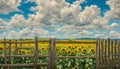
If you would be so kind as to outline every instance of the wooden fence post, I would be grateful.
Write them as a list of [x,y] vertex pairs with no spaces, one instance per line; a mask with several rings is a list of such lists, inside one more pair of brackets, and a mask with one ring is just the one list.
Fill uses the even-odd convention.
[[34,52],[34,69],[37,69],[37,65],[38,57],[38,37],[35,37],[35,41]]
[[6,55],[6,38],[4,38],[4,63],[6,64],[7,63],[6,58],[7,60]]
[[108,45],[108,68],[111,68],[110,63],[111,59],[110,61],[110,38],[108,38],[108,43],[107,41]]
[[100,58],[99,54],[100,56],[100,41],[97,37],[96,42],[96,69],[100,69],[100,59],[98,58]]
[[55,42],[56,44],[56,39],[50,38],[49,41],[50,39],[49,44],[49,56],[48,65],[48,69],[56,69],[56,64],[55,66],[56,62],[55,64],[56,56],[56,47]]
[[52,57],[51,53],[52,53],[51,47],[51,43],[52,41],[50,37],[49,39],[49,49],[48,54],[49,52],[48,57],[48,69],[52,69],[52,62],[51,64],[52,60],[51,62]]
[[104,65],[105,65],[104,68],[106,68],[107,64],[106,62],[107,58],[107,46],[106,42],[107,42],[105,38],[104,43],[104,50],[105,48],[104,53],[104,60],[105,58]]
[[100,57],[101,63],[102,64],[100,64],[102,69],[104,69],[104,46],[103,41],[105,40],[101,40],[100,42],[101,48],[100,46],[101,50],[101,53],[99,57]]
[[51,43],[52,48],[51,46],[52,50],[51,48],[52,52],[52,55],[51,53],[52,59],[52,69],[56,69],[56,62],[55,64],[56,56],[56,47],[55,43],[56,45],[55,39],[52,39],[52,45]]
[[114,64],[113,55],[114,57],[113,52],[113,41],[111,41],[111,65],[110,65],[112,69],[114,68]]
[[118,40],[118,64],[120,68],[120,40]]
[[113,53],[114,57],[114,64],[115,66],[113,67],[116,67],[116,55],[117,57],[116,50],[117,45],[116,47],[117,44],[117,40],[115,40],[114,43],[113,47],[114,49],[114,55]]
[[[7,60],[6,53],[6,38],[4,38],[4,64],[7,64]],[[3,68],[6,69],[6,67]]]

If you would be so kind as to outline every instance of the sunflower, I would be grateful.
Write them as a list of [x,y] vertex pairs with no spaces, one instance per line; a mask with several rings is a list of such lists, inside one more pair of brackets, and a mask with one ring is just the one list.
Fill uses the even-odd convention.
[[67,47],[71,49],[72,47],[73,46],[69,46]]
[[61,52],[66,52],[66,48],[61,48]]
[[23,50],[22,49],[21,54],[25,54],[26,52],[27,51]]
[[80,47],[78,47],[77,50],[77,52],[81,52],[82,48]]
[[85,46],[82,46],[82,50],[84,47]]
[[40,49],[43,51],[46,49],[43,47]]
[[18,52],[21,56],[22,51],[20,50]]
[[26,51],[26,54],[29,55],[30,55],[30,51]]
[[82,52],[85,53],[86,51],[85,47],[84,49],[83,47]]
[[74,49],[74,53],[77,53],[77,49]]
[[72,53],[71,49],[70,51],[69,49],[67,52],[68,55],[71,55]]
[[93,47],[92,49],[91,47],[90,52],[95,53],[95,49]]
[[76,49],[78,46],[75,46]]
[[3,47],[0,47],[0,50],[3,50]]

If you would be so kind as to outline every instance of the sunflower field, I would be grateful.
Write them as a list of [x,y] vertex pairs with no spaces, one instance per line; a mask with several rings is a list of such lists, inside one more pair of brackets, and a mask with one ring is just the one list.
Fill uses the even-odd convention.
[[[91,44],[87,43],[88,44],[82,43],[64,43],[67,41],[63,41],[63,43],[56,43],[56,56],[95,56],[96,51],[95,48],[95,44]],[[95,69],[95,62],[96,62],[95,58],[81,58],[83,59],[75,58],[56,58],[56,69]],[[19,46],[17,47],[22,49],[18,49],[17,54],[18,55],[33,55],[34,53],[34,44],[30,43],[29,44],[25,44],[19,45],[21,44],[16,45]],[[22,58],[11,58],[9,62],[9,60],[7,60],[7,63],[15,64],[18,63],[33,63],[34,58],[30,58],[22,57],[24,58],[20,57]],[[49,43],[47,42],[41,42],[37,45],[39,46],[38,49],[38,54],[41,55],[48,55],[48,53]],[[16,51],[15,50],[15,44],[11,44],[11,53],[9,53],[9,50],[7,50],[6,54],[15,55]],[[4,44],[0,44],[0,55],[3,56],[4,56]],[[40,63],[45,62],[49,61],[48,60],[47,56],[45,59],[45,57],[43,58],[38,58],[38,62]],[[4,59],[2,58],[0,58],[0,64],[4,64]],[[94,42],[95,40],[83,40],[87,42],[92,42],[92,41]],[[39,68],[41,69],[47,69],[47,67],[45,66],[41,67]],[[27,69],[31,69],[31,67],[23,67],[22,69]],[[10,49],[9,48],[9,44],[6,45],[7,49]],[[11,68],[12,69],[16,69],[16,68]],[[20,69],[22,68],[17,68],[18,69]],[[77,41],[79,41],[78,39]]]

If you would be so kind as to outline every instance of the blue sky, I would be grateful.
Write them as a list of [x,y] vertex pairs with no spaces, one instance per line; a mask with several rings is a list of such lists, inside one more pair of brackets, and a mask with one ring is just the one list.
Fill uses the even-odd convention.
[[22,38],[20,37],[28,38],[32,38],[35,36],[43,37],[66,38],[97,38],[95,37],[104,38],[109,38],[107,37],[114,38],[120,38],[120,30],[119,32],[120,26],[120,12],[120,8],[118,2],[120,2],[119,0],[114,1],[114,2],[111,0],[65,0],[67,1],[61,0],[52,0],[54,1],[46,0],[9,0],[8,3],[5,2],[6,0],[5,1],[1,0],[0,3],[0,38],[5,38],[3,37],[10,38]]

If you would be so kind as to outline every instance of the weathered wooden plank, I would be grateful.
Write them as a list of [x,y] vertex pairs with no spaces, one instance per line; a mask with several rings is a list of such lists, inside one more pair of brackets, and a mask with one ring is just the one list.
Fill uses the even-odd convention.
[[108,38],[108,68],[110,69],[111,65],[110,67],[110,38]]
[[103,40],[101,40],[101,51],[100,49],[101,53],[100,59],[101,57],[100,61],[101,59],[101,63],[102,69],[103,69],[104,61],[104,56],[103,58],[104,52],[103,54],[104,49],[103,44]]
[[113,41],[111,41],[111,65],[110,65],[112,69],[114,68],[114,63],[113,60],[114,62],[113,57]]
[[6,52],[6,38],[4,38],[4,63],[6,64],[7,63]]
[[38,61],[37,62],[38,58],[38,37],[35,37],[35,41],[34,54],[34,69],[37,69],[37,65]]
[[[7,52],[6,47],[6,38],[4,38],[4,64],[7,64],[7,60],[6,53]],[[3,68],[6,69],[6,67]]]
[[[104,40],[104,47],[105,51],[103,52],[105,52],[103,58],[104,56],[105,62],[104,60],[104,65],[108,65],[107,64],[107,43],[106,42],[108,41]],[[105,66],[103,67],[106,68]]]
[[96,42],[96,69],[100,69],[100,41],[97,37]]
[[[116,55],[113,57],[114,61],[114,65],[117,65],[116,64],[116,56],[119,54],[116,54],[117,45],[116,47],[117,43],[117,40],[115,40],[113,44],[114,44],[113,47],[114,50],[113,55]],[[115,67],[117,66],[113,66]]]
[[52,44],[51,48],[52,54],[51,53],[52,59],[52,69],[56,69],[56,62],[55,64],[56,56],[56,43],[55,45],[56,41],[57,40],[53,39],[52,40],[51,46]]
[[[18,67],[16,66],[21,67],[25,66],[23,67],[27,66],[25,67],[30,66],[34,66],[34,63],[26,63],[28,64],[22,63],[23,64],[18,63],[20,64],[0,64],[0,66],[5,67]],[[37,63],[37,65],[42,66],[47,65],[49,64],[45,62],[43,63]]]
[[[103,52],[102,56],[103,60],[103,65],[105,65],[105,39],[101,40],[104,42],[102,44],[103,48]],[[105,68],[104,66],[103,69]]]
[[120,41],[118,41],[118,62],[120,68]]
[[[33,58],[35,56],[33,55],[7,55],[5,56],[9,58],[10,57],[16,57],[14,58],[22,57],[26,57]],[[38,55],[38,57],[48,57],[48,55]],[[4,56],[0,56],[0,58],[4,58]]]
[[96,56],[56,56],[56,58],[77,58],[81,59],[86,58],[96,58]]
[[33,58],[35,56],[33,55],[5,55],[8,57],[16,57],[14,58],[23,57],[28,57],[31,58],[29,57]]
[[51,65],[52,59],[52,55],[51,57],[52,53],[52,46],[51,48],[52,41],[50,37],[49,40],[49,45],[48,54],[49,52],[48,57],[48,69],[52,69],[52,63]]
[[32,63],[26,64],[22,63],[24,64],[0,64],[0,66],[5,67],[14,67],[19,66],[17,67],[21,66],[19,67],[24,66],[33,66],[35,64]]

